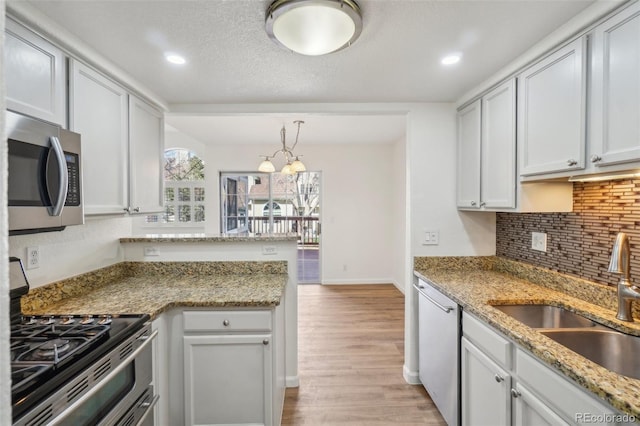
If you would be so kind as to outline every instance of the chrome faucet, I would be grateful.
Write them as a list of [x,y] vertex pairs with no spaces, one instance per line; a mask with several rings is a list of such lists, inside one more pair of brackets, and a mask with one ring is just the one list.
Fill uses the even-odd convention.
[[618,310],[616,318],[622,321],[633,322],[632,309],[632,300],[640,300],[640,288],[630,283],[630,251],[629,238],[626,233],[620,232],[617,235],[612,251],[608,271],[614,273],[621,274],[617,287]]

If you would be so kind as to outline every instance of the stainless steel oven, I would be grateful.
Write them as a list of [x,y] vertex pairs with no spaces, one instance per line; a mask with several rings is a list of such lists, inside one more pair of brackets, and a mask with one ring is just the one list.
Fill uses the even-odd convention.
[[119,426],[140,425],[154,425],[153,408],[157,401],[152,384],[152,355],[151,342],[158,331],[151,333],[150,324],[146,323],[143,328],[115,347],[105,355],[94,361],[90,365],[36,404],[14,422],[15,426],[56,425],[115,425]]
[[30,233],[54,230],[60,230],[69,225],[84,224],[81,184],[81,139],[79,134],[70,132],[55,125],[10,111],[6,111],[6,122],[8,149],[8,210],[10,234]]
[[10,352],[11,361],[12,423],[17,426],[68,425],[78,426],[111,425],[125,426],[138,425],[154,425],[153,410],[157,400],[152,383],[152,342],[158,331],[152,332],[148,314],[51,315],[23,316],[20,309],[20,297],[28,292],[28,284],[20,259],[10,257],[10,297],[11,327]]

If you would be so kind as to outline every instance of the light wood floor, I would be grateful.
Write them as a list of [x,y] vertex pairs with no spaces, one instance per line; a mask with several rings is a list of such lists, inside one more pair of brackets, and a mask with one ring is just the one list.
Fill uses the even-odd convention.
[[299,366],[300,388],[287,388],[282,425],[386,425],[446,425],[423,387],[405,383],[402,374],[404,351],[404,296],[392,285],[332,286],[304,285],[298,287],[299,299]]

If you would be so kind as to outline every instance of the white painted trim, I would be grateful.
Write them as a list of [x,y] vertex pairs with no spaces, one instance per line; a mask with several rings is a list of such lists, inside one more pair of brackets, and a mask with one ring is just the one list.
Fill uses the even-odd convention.
[[409,384],[416,385],[422,385],[422,383],[419,377],[419,375],[418,371],[412,371],[408,368],[406,364],[403,367],[403,377],[405,381]]
[[296,388],[300,386],[299,376],[295,375],[297,376],[286,376],[285,380],[285,384],[286,388]]
[[[322,285],[361,285],[370,284],[375,285],[392,284],[397,287],[397,285],[393,283],[393,279],[382,279],[376,278],[366,279],[358,278],[356,279],[338,279],[322,280]],[[301,285],[306,285],[304,284],[298,284]]]

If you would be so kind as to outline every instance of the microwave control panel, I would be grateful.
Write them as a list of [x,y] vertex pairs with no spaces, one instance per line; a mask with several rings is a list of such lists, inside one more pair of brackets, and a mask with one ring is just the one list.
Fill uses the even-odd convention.
[[65,202],[66,206],[80,206],[80,179],[79,160],[79,156],[76,154],[65,152],[65,156],[67,165],[68,179],[68,185],[67,196]]

